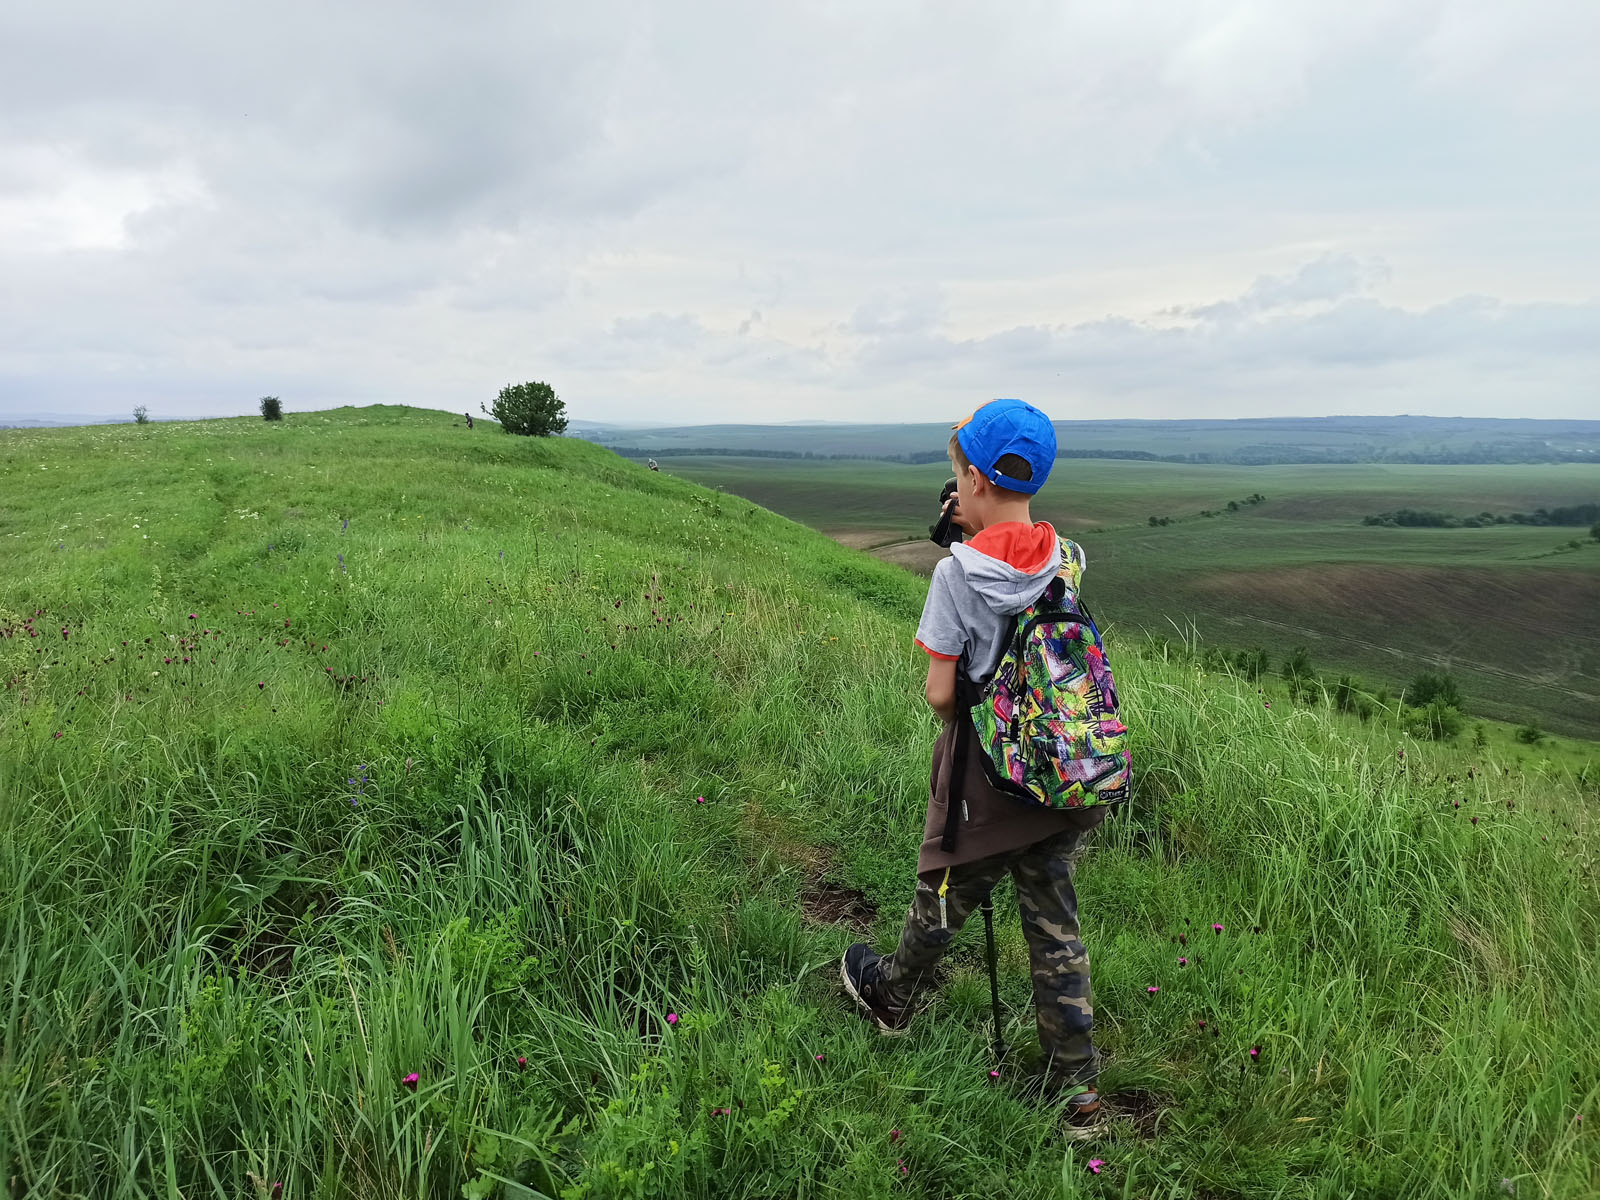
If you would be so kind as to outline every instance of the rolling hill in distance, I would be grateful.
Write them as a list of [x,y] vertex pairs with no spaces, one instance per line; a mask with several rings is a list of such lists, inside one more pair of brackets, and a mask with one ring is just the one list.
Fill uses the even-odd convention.
[[[1600,739],[1600,545],[1589,532],[1600,518],[1600,422],[1418,417],[1329,417],[1225,421],[1057,422],[1061,457],[1033,512],[1083,543],[1091,564],[1085,591],[1125,630],[1161,639],[1195,637],[1224,650],[1264,648],[1276,666],[1302,646],[1319,666],[1370,692],[1397,692],[1423,670],[1446,670],[1460,679],[1473,714]],[[947,426],[732,426],[591,430],[579,421],[574,428],[633,457],[655,456],[663,470],[738,494],[896,563],[927,573],[942,554],[925,539],[947,466]]]

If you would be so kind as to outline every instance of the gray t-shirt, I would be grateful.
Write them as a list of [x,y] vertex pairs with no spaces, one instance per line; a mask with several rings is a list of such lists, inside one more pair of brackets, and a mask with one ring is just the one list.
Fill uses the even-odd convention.
[[[1032,528],[1054,539],[1054,547],[1037,569],[1023,570],[971,546],[959,543],[951,547],[952,555],[936,564],[917,634],[917,643],[937,657],[958,659],[961,671],[975,683],[982,684],[994,673],[1016,615],[1035,602],[1058,573],[1064,577],[1070,597],[1075,595],[1084,565],[1083,551],[1073,542],[1056,538],[1053,529],[1042,523]],[[976,545],[985,545],[981,534]]]

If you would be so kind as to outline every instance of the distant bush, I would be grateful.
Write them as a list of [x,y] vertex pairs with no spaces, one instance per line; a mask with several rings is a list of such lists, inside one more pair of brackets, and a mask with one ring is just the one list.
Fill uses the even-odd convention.
[[1404,716],[1405,727],[1413,736],[1429,738],[1433,740],[1448,740],[1458,735],[1464,727],[1465,720],[1460,710],[1439,700],[1435,700],[1424,706],[1406,708]]
[[1148,519],[1148,525],[1152,527],[1169,525],[1173,520],[1169,517],[1164,516],[1160,517],[1151,515]]
[[1448,528],[1478,528],[1490,525],[1515,524],[1534,526],[1555,526],[1584,525],[1600,517],[1600,502],[1537,509],[1531,513],[1494,514],[1485,510],[1474,516],[1462,517],[1430,510],[1400,509],[1364,517],[1363,524],[1370,526]]
[[492,406],[485,406],[482,410],[499,422],[504,432],[529,436],[550,436],[562,434],[568,425],[563,405],[550,385],[536,380],[502,388]]
[[1425,706],[1437,700],[1458,709],[1465,706],[1458,684],[1448,672],[1424,672],[1414,676],[1405,689],[1406,701],[1415,706]]
[[281,421],[283,417],[281,401],[277,396],[263,396],[259,402],[260,413],[265,421]]
[[1369,720],[1373,715],[1375,708],[1374,700],[1367,692],[1361,680],[1357,677],[1346,674],[1337,679],[1330,694],[1331,702],[1338,711],[1358,716],[1363,721]]
[[1515,739],[1520,743],[1528,745],[1536,745],[1543,741],[1546,735],[1542,729],[1535,723],[1531,721],[1524,725],[1517,727],[1514,733]]
[[133,416],[136,424],[145,424],[149,422],[148,408],[143,404],[136,406],[133,410]]
[[1486,725],[1480,722],[1474,725],[1472,737],[1473,745],[1480,750],[1486,748],[1488,744],[1488,734]]
[[1270,666],[1266,650],[1256,647],[1235,652],[1233,659],[1234,670],[1242,677],[1251,681],[1258,681],[1269,672]]

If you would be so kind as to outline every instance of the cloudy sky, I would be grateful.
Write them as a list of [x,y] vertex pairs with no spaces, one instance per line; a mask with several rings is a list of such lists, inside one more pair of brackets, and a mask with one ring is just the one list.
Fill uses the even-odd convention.
[[1105,0],[1091,3],[500,3],[51,2],[0,7],[0,416],[121,417],[142,402],[158,417],[246,413],[268,391],[292,410],[385,401],[474,411],[505,382],[546,379],[582,419],[641,422],[942,419],[995,395],[1021,395],[1061,418],[1370,413],[1600,417],[1600,2],[1581,0]]

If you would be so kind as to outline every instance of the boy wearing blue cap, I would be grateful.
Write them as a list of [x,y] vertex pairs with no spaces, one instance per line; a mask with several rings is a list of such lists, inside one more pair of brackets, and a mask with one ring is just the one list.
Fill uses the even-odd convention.
[[881,957],[865,944],[851,945],[840,964],[844,986],[866,1016],[886,1035],[906,1032],[913,1002],[957,932],[1005,873],[1012,873],[1030,956],[1046,1094],[1063,1099],[1071,1116],[1089,1116],[1098,1110],[1088,956],[1080,938],[1071,871],[1086,836],[1105,819],[1104,807],[1057,809],[1030,806],[995,789],[960,735],[975,693],[995,671],[1018,614],[1037,601],[1057,577],[1075,598],[1085,561],[1081,549],[1029,515],[1030,498],[1046,480],[1057,454],[1054,428],[1043,412],[1018,400],[995,400],[957,426],[948,446],[957,481],[953,518],[968,538],[935,568],[916,640],[929,659],[925,698],[944,723],[935,747],[916,892],[896,951]]

